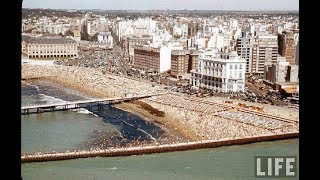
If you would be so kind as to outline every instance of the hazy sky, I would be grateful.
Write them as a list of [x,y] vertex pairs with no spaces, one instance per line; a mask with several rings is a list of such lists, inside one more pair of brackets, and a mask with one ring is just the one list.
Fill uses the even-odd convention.
[[134,9],[138,10],[153,9],[191,9],[214,10],[299,10],[299,0],[23,0],[23,8],[45,8],[60,9],[58,8],[67,9]]

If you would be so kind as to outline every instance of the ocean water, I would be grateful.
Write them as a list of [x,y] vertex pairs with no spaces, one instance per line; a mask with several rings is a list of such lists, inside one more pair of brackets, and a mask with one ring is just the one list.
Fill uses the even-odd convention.
[[[21,148],[22,153],[43,152],[62,152],[74,150],[86,150],[92,148],[104,148],[118,146],[125,146],[131,143],[138,141],[146,143],[161,142],[166,141],[167,138],[173,136],[155,124],[133,114],[111,106],[105,105],[102,110],[98,110],[97,107],[89,111],[86,109],[81,109],[64,111],[48,112],[36,114],[21,115],[21,137],[22,141]],[[87,99],[89,97],[84,97],[74,93],[66,92],[48,83],[36,84],[38,83],[29,84],[23,83],[22,88],[22,106],[37,104],[56,103],[67,101],[71,101]]]
[[[154,179],[158,180],[167,179],[185,179],[222,180],[226,179],[239,180],[247,180],[254,179],[254,156],[295,156],[299,159],[299,139],[292,139],[290,140],[285,140],[230,146],[208,149],[193,150],[187,151],[125,157],[106,157],[88,158],[60,161],[32,163],[22,163],[22,176],[24,180],[38,180],[43,179],[52,180],[56,179],[63,180],[78,179],[95,180],[118,179],[140,180],[141,179]],[[260,180],[270,180],[276,178],[256,178]],[[290,179],[298,179],[298,175],[296,178],[281,178],[281,180]]]
[[[265,155],[276,156],[295,156],[299,157],[299,139],[286,140],[256,143],[244,145],[239,145],[208,149],[204,149],[187,151],[124,157],[103,157],[76,159],[72,160],[26,163],[21,164],[21,172],[23,180],[42,180],[87,179],[94,180],[117,179],[211,179],[254,179],[254,156],[261,156]],[[109,106],[105,106],[104,110],[100,111],[96,109],[89,111],[85,109],[70,111],[49,112],[37,114],[21,115],[21,137],[22,153],[64,151],[95,148],[100,147],[104,148],[117,145],[126,145],[136,140],[151,143],[155,141],[162,142],[170,135],[155,124],[147,121],[140,117],[122,110]],[[68,101],[85,99],[89,98],[74,92],[67,92],[47,83],[41,83],[25,84],[22,84],[22,105],[41,104]],[[299,179],[297,177],[288,179]]]

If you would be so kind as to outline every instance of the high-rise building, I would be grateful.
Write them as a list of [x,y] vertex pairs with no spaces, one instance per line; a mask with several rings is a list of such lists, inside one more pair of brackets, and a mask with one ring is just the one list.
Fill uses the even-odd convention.
[[295,48],[295,65],[299,65],[299,40],[298,40],[296,45]]
[[156,48],[148,47],[135,47],[134,50],[134,58],[133,67],[143,70],[157,72],[157,73],[166,71],[170,69],[171,65],[171,58],[170,53],[171,55],[171,49],[167,47]]
[[172,50],[171,55],[171,75],[176,78],[184,78],[187,73],[190,73],[191,70],[195,70],[197,66],[198,58],[198,51],[188,50]]
[[251,34],[251,33],[246,32],[242,32],[242,36],[241,37],[237,39],[236,47],[237,53],[240,57],[246,60],[246,73],[251,73],[252,69],[252,59],[253,51],[254,38]]
[[183,78],[183,76],[187,73],[188,69],[188,62],[189,56],[185,50],[173,50],[171,53],[171,75],[177,78]]
[[264,72],[264,67],[267,65],[277,64],[278,50],[278,44],[277,35],[263,34],[255,37],[255,41],[253,45],[252,52],[252,58],[251,73],[256,73],[263,74]]
[[284,31],[283,33],[278,35],[278,46],[279,54],[284,57],[285,57],[287,61],[288,61],[290,65],[294,65],[295,63],[295,47],[294,36],[294,32],[290,31]]

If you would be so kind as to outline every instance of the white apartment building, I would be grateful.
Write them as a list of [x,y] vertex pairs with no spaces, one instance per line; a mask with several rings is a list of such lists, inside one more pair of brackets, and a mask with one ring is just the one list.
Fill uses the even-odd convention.
[[215,90],[219,92],[244,92],[245,82],[245,71],[246,63],[245,59],[240,58],[235,51],[231,52],[219,52],[215,51],[210,53],[203,53],[199,54],[198,62],[198,66],[196,70],[191,70],[190,83],[191,85],[209,89]]
[[259,73],[263,74],[264,72],[264,66],[269,65],[275,64],[277,63],[278,51],[278,36],[267,34],[261,34],[263,35],[259,35],[255,38],[256,42],[254,44],[253,49],[251,73]]
[[113,38],[111,34],[111,32],[100,32],[97,37],[97,41],[100,43],[107,44],[111,49],[113,46]]
[[255,40],[254,42],[254,37],[249,32],[245,31],[243,32],[241,37],[237,39],[237,44],[236,46],[238,55],[246,60],[246,73],[251,73],[252,65],[252,58],[253,50],[252,52],[253,47]]

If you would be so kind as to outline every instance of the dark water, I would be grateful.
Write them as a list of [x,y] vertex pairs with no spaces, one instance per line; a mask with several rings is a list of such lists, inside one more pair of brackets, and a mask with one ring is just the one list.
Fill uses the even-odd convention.
[[[23,180],[95,180],[118,179],[131,179],[135,180],[146,179],[184,179],[222,180],[227,179],[249,180],[254,179],[254,156],[297,156],[299,160],[299,139],[292,139],[290,140],[284,140],[231,146],[209,149],[205,149],[188,151],[125,157],[104,157],[88,158],[60,161],[55,161],[36,163],[25,163],[21,164],[21,172]],[[95,108],[90,112],[84,109],[76,111],[67,111],[51,112],[36,114],[22,115],[21,119],[22,128],[21,132],[22,144],[22,153],[27,153],[41,151],[62,151],[82,149],[88,149],[96,147],[107,147],[117,145],[125,145],[137,139],[141,141],[145,140],[148,144],[157,141],[163,141],[165,137],[170,136],[153,123],[149,123],[143,119],[133,114],[109,106],[105,106],[103,111],[99,111]],[[22,85],[22,105],[58,102],[64,100],[79,100],[87,98],[74,92],[66,92],[47,84],[34,86],[28,85]],[[272,180],[269,178],[259,178],[259,180]],[[290,179],[299,179],[297,178],[281,178],[281,180]]]
[[[169,134],[153,123],[149,122],[138,116],[133,114],[111,106],[105,105],[101,111],[96,107],[89,111],[85,109],[70,111],[49,112],[37,114],[22,115],[22,152],[27,153],[41,151],[64,151],[81,149],[100,148],[119,146],[125,146],[134,142],[149,143],[166,141]],[[90,97],[84,97],[74,92],[62,90],[49,82],[33,82],[33,85],[27,84],[22,84],[22,105],[54,103],[87,99]]]

